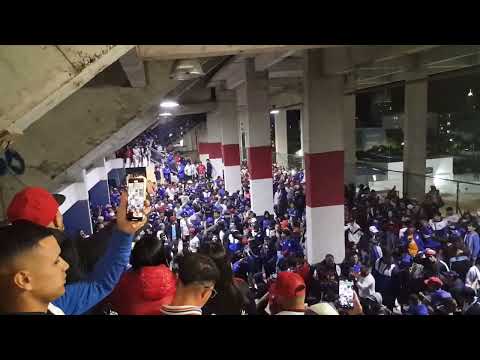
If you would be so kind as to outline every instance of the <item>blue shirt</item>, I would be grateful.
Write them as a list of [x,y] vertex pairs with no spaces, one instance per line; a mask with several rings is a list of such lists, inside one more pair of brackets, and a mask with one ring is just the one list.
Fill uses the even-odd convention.
[[66,285],[64,294],[59,298],[52,302],[56,306],[62,310],[67,315],[78,315],[83,314],[99,303],[110,294],[119,281],[123,273],[127,268],[130,258],[133,236],[114,229],[107,249],[105,253],[96,264],[92,272],[86,280]]

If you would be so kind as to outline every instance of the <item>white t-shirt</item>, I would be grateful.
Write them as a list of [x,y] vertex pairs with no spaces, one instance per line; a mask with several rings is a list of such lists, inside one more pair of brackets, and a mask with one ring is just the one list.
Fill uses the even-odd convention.
[[192,238],[189,243],[189,250],[194,253],[197,252],[198,249],[200,245],[200,241],[198,237],[196,236]]
[[347,225],[348,231],[348,240],[353,243],[358,244],[363,234],[359,225],[355,222],[353,224],[349,224]]
[[359,292],[359,297],[364,298],[368,297],[369,296],[373,296],[375,293],[375,279],[371,273],[364,277],[360,276],[358,279],[357,285]]
[[459,222],[460,218],[461,217],[457,214],[452,214],[454,215],[449,216],[444,219],[448,224],[455,224]]
[[477,266],[473,265],[469,270],[466,276],[466,280],[465,285],[472,288],[477,291],[480,289],[480,271]]

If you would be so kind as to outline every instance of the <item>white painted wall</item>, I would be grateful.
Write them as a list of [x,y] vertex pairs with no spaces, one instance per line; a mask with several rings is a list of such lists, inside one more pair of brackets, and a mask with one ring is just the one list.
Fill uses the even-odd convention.
[[84,180],[86,185],[87,191],[91,189],[94,186],[100,181],[104,180],[107,181],[108,179],[107,170],[106,172],[106,167],[98,167],[93,169],[84,175]]
[[124,167],[124,160],[121,158],[116,158],[111,160],[105,161],[105,166],[107,174],[112,170],[115,169],[123,169]]
[[74,205],[77,201],[84,200],[88,200],[88,190],[86,190],[85,183],[81,182],[77,182],[68,185],[56,193],[63,194],[66,198],[65,202],[60,206],[60,212],[63,214]]

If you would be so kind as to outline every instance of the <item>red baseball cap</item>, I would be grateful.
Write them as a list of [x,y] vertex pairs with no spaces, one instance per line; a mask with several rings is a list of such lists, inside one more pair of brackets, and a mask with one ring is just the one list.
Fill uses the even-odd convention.
[[65,196],[58,194],[54,195],[42,188],[38,187],[27,187],[16,194],[12,200],[7,210],[7,217],[10,222],[13,222],[17,220],[26,220],[39,225],[46,226],[54,220],[60,205],[65,201]]
[[296,297],[300,295],[305,295],[306,287],[305,283],[303,279],[299,274],[293,272],[285,271],[279,273],[276,280],[270,288],[269,292],[274,296],[280,296],[288,298],[292,298]]
[[427,279],[423,282],[428,286],[431,285],[436,285],[440,287],[444,286],[443,285],[443,283],[440,278],[436,277],[431,277]]

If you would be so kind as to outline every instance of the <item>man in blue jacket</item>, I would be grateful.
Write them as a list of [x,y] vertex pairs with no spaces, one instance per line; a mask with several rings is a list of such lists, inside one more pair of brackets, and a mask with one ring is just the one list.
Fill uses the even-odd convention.
[[[132,246],[133,235],[146,224],[147,218],[140,222],[128,222],[126,217],[127,195],[123,192],[120,205],[117,211],[117,226],[113,233],[106,251],[95,266],[92,272],[88,276],[86,280],[66,285],[64,294],[53,302],[49,309],[52,313],[71,315],[79,315],[85,313],[111,293],[128,265]],[[64,201],[64,197],[50,194],[47,190],[40,188],[28,187],[16,194],[8,208],[7,213],[8,220],[13,223],[20,220],[25,220],[42,226],[64,231],[63,219],[59,209],[59,202]],[[146,216],[150,209],[145,209]]]
[[480,253],[480,240],[479,235],[476,231],[475,225],[473,223],[469,223],[467,227],[468,231],[466,235],[464,241],[465,241],[465,245],[469,248],[471,260],[472,260],[474,264],[476,260]]

